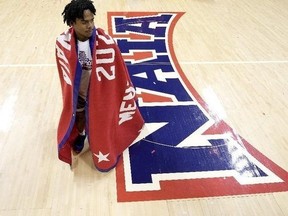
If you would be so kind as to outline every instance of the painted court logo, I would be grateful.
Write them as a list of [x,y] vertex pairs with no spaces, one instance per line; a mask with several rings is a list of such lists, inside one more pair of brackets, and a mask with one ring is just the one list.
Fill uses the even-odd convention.
[[263,155],[237,134],[222,120],[209,113],[207,106],[185,77],[176,59],[172,45],[172,35],[175,24],[184,13],[118,12],[110,12],[108,16],[110,34],[116,39],[126,63],[133,83],[136,88],[140,110],[145,121],[145,137],[137,142],[124,152],[123,158],[116,170],[117,176],[117,184],[118,202],[135,201],[205,197],[288,191],[288,173]]

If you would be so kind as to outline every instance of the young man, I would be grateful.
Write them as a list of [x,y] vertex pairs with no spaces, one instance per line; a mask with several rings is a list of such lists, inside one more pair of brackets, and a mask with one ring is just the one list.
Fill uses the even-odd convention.
[[64,23],[66,22],[68,26],[72,26],[74,30],[76,36],[78,48],[78,60],[82,67],[82,74],[80,82],[79,92],[77,104],[76,119],[76,126],[78,130],[79,134],[76,139],[72,146],[75,153],[80,153],[84,146],[85,134],[85,108],[87,96],[87,91],[89,83],[92,66],[92,60],[91,51],[89,45],[89,39],[92,35],[94,27],[94,17],[96,10],[94,6],[91,1],[72,1],[71,3],[67,4],[62,14],[64,19]]
[[112,38],[101,29],[94,26],[94,17],[96,10],[91,0],[72,0],[65,8],[62,14],[65,22],[70,28],[59,36],[56,41],[56,61],[62,90],[63,102],[63,108],[58,128],[58,148],[59,158],[71,165],[72,161],[71,156],[71,149],[76,154],[82,151],[84,145],[84,141],[87,134],[95,166],[101,171],[107,171],[111,169],[115,166],[122,151],[129,146],[138,135],[144,123],[135,101],[135,90],[132,85],[125,65],[118,47]]

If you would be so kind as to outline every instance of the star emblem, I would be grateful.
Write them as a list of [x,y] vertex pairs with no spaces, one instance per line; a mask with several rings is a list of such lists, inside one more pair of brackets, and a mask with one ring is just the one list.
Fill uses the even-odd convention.
[[99,151],[99,153],[98,154],[94,153],[94,154],[98,159],[98,163],[102,162],[103,161],[111,161],[106,157],[108,157],[110,153],[103,155],[103,153]]

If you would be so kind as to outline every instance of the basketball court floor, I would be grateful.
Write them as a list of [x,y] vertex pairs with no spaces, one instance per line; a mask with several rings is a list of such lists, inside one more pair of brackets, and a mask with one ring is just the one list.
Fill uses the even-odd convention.
[[30,216],[59,215],[136,216],[237,215],[249,216],[258,215],[288,215],[288,27],[288,1],[278,0],[189,0],[176,1],[168,0],[104,0],[93,1],[97,10],[95,25],[104,29],[117,41],[138,94],[140,108],[146,123],[146,133],[125,151],[116,168],[106,173],[99,172],[93,165],[91,151],[87,151],[78,157],[72,168],[58,159],[56,137],[58,123],[62,106],[61,89],[55,59],[55,41],[57,36],[68,28],[62,22],[61,13],[68,0],[0,0],[1,53],[0,58],[0,216],[25,215]]

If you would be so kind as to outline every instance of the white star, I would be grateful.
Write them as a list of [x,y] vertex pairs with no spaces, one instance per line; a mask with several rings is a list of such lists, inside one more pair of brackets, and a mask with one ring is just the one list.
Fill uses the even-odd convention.
[[103,153],[99,151],[99,154],[98,155],[94,153],[94,154],[98,159],[98,163],[102,162],[103,161],[111,161],[106,157],[108,157],[110,153],[109,153],[105,155],[101,154]]

